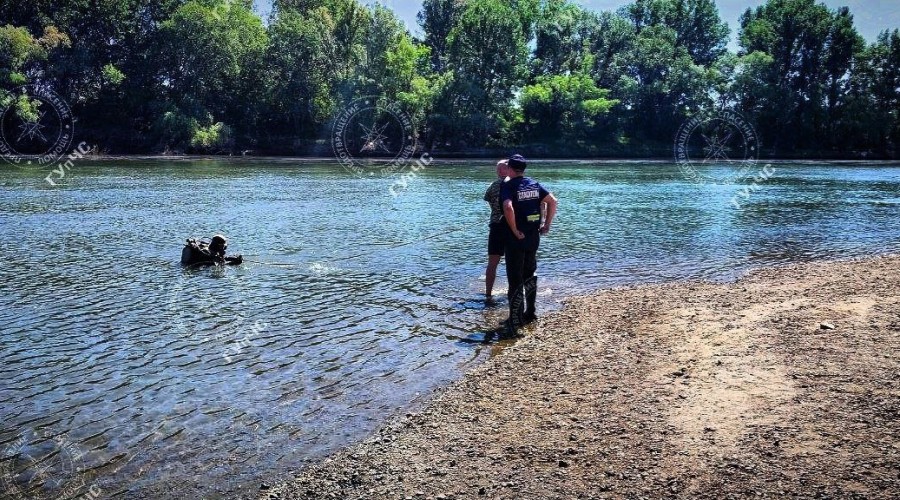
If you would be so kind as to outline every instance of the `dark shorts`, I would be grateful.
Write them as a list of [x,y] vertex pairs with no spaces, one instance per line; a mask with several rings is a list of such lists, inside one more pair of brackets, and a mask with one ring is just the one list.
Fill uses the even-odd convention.
[[508,225],[504,222],[499,223],[493,223],[489,226],[488,249],[488,255],[504,255],[505,253],[507,237],[509,230]]

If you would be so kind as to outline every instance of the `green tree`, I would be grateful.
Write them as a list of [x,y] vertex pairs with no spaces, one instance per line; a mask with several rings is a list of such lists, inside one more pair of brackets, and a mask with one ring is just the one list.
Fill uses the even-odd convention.
[[728,30],[711,0],[638,0],[620,9],[619,14],[607,13],[593,16],[580,37],[589,48],[593,61],[592,74],[599,88],[610,88],[610,96],[621,101],[623,106],[615,107],[608,122],[619,130],[617,141],[628,144],[636,140],[644,144],[661,146],[669,142],[679,124],[690,115],[721,100],[731,74],[729,66],[718,62],[726,53]]
[[52,26],[45,27],[42,38],[34,38],[25,27],[16,27],[8,25],[0,28],[0,85],[7,86],[16,86],[28,83],[31,78],[38,77],[44,70],[42,63],[47,61],[51,52],[58,48],[67,48],[71,46],[71,40]]
[[422,54],[406,31],[404,24],[392,11],[377,4],[371,8],[370,20],[364,45],[365,53],[364,63],[360,68],[361,82],[357,93],[367,95],[380,95],[392,101],[396,100],[398,92],[408,90],[411,81],[418,68],[417,61]]
[[506,2],[518,18],[521,24],[521,32],[527,44],[533,39],[535,26],[538,21],[540,13],[542,9],[542,3],[548,0],[506,0]]
[[850,147],[881,155],[896,157],[900,154],[900,29],[891,32],[883,31],[875,42],[867,47],[857,56],[855,70],[851,78],[847,95],[846,118],[835,133],[850,143]]
[[[757,53],[769,56],[754,56],[753,64],[747,67],[757,73],[742,79],[742,85],[752,84],[755,88],[742,90],[741,95],[749,96],[751,100],[741,102],[741,107],[754,112],[764,144],[770,145],[772,152],[800,149],[823,149],[840,148],[833,136],[846,92],[846,85],[855,55],[862,49],[862,41],[852,24],[852,17],[845,8],[832,13],[824,4],[815,4],[813,0],[771,0],[753,11],[749,9],[741,16],[740,55]],[[765,59],[771,59],[768,64],[758,64]]]
[[334,40],[333,51],[328,55],[331,59],[331,71],[341,83],[341,92],[349,96],[358,84],[359,68],[365,64],[366,52],[366,38],[372,25],[371,12],[357,0],[277,0],[274,4],[276,17],[292,12],[300,15],[307,20],[312,13],[327,14],[334,24],[330,34]]
[[[608,152],[605,142],[617,144],[618,151],[652,151],[635,146],[667,147],[679,123],[700,110],[736,105],[754,121],[770,154],[814,152],[896,154],[900,136],[898,96],[898,33],[888,31],[867,47],[855,29],[849,8],[832,10],[814,0],[770,0],[742,15],[738,54],[725,50],[729,33],[712,0],[636,0],[616,12],[593,12],[573,0],[424,0],[418,19],[424,37],[417,41],[388,7],[359,0],[276,0],[267,26],[252,11],[252,0],[37,0],[0,3],[0,87],[8,89],[26,82],[51,86],[68,100],[79,120],[79,134],[112,150],[163,149],[221,151],[249,147],[278,152],[308,153],[324,136],[329,124],[348,101],[365,94],[400,103],[413,118],[427,147],[473,148],[508,145],[521,140],[559,147],[569,143]],[[27,120],[32,104],[16,97],[16,109]],[[0,104],[12,104],[9,93]]]
[[635,28],[628,20],[618,14],[607,12],[602,12],[596,16],[597,26],[591,28],[590,43],[589,50],[593,60],[593,65],[591,72],[600,87],[615,90],[621,80],[626,74],[631,63],[631,55],[634,49],[637,37]]
[[[143,51],[149,39],[158,27],[158,22],[167,17],[184,0],[62,0],[52,1],[40,0],[24,2],[0,2],[0,19],[8,19],[15,25],[23,26],[32,33],[41,33],[49,26],[53,26],[71,41],[66,50],[59,50],[49,56],[49,70],[41,76],[72,102],[77,113],[88,118],[102,111],[92,107],[107,97],[106,90],[116,87],[108,77],[110,66],[130,78],[132,67],[147,67]],[[136,85],[146,85],[148,81],[135,81]]]
[[695,64],[685,48],[677,45],[677,34],[673,29],[662,26],[654,26],[643,29],[638,33],[634,48],[631,53],[628,75],[619,82],[624,101],[633,112],[626,128],[631,138],[666,143],[670,141],[681,122],[698,110],[711,108],[712,103],[709,88],[709,73],[703,66]]
[[329,10],[323,6],[308,12],[289,11],[281,12],[269,27],[270,40],[267,59],[272,62],[271,103],[269,107],[270,127],[282,132],[287,132],[297,138],[311,139],[317,136],[320,124],[335,112],[336,104],[335,89],[342,65],[335,63],[337,51],[335,36],[335,23]]
[[589,75],[582,73],[569,75],[539,76],[534,84],[526,86],[521,93],[520,101],[524,120],[524,137],[527,142],[550,144],[554,143],[570,149],[579,148],[588,152],[598,136],[596,129],[597,121],[601,116],[607,114],[619,101],[607,98],[609,90],[600,89]]
[[729,32],[728,24],[721,20],[716,6],[713,0],[636,0],[635,2],[623,8],[623,12],[630,18],[639,32],[645,28],[662,26],[670,28],[675,31],[675,46],[684,47],[696,64],[708,66],[725,53]]
[[417,20],[424,34],[424,44],[430,48],[432,69],[436,72],[442,72],[445,68],[448,55],[448,41],[450,33],[457,22],[464,6],[464,0],[424,0],[421,9],[417,15]]
[[845,150],[847,144],[836,136],[837,131],[843,127],[843,122],[856,119],[847,115],[847,96],[851,74],[856,56],[864,50],[866,44],[853,25],[853,17],[845,6],[833,13],[827,37],[823,68],[824,72],[824,113],[826,120],[824,126],[817,129],[818,138],[817,143],[822,146],[829,146],[833,149]]
[[532,63],[532,71],[534,75],[546,75],[561,74],[580,70],[583,61],[600,32],[599,21],[596,14],[585,10],[579,6],[566,0],[551,0],[543,5],[535,27],[535,46]]
[[[160,76],[168,113],[184,114],[188,120],[172,119],[177,123],[196,121],[199,125],[198,131],[225,131],[240,123],[239,133],[255,128],[255,118],[246,103],[251,102],[260,84],[259,75],[260,64],[268,43],[267,33],[260,20],[249,8],[249,3],[235,4],[222,1],[194,1],[185,4],[160,26],[159,37]],[[174,143],[164,136],[162,140],[172,147],[184,147],[183,138]],[[201,144],[216,143],[207,139]],[[217,125],[221,120],[227,128]],[[224,141],[217,146],[224,146]]]
[[527,49],[520,18],[508,4],[500,0],[470,0],[450,34],[448,44],[449,52],[448,67],[454,76],[454,83],[448,96],[442,101],[453,107],[459,127],[454,132],[455,137],[467,139],[469,143],[486,142],[487,136],[497,132],[500,119],[498,115],[508,109],[515,91],[522,83],[527,55]]

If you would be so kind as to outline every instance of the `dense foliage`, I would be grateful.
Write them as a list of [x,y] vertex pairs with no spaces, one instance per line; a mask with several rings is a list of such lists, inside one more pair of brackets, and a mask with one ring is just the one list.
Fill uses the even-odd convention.
[[[358,0],[275,0],[271,19],[259,19],[247,0],[0,0],[0,87],[9,92],[26,83],[48,85],[66,98],[79,120],[79,135],[108,152],[167,152],[319,154],[329,150],[330,127],[346,103],[362,95],[376,95],[401,105],[415,123],[420,147],[435,153],[479,152],[516,146],[533,155],[631,155],[666,154],[679,125],[694,114],[725,107],[742,111],[756,126],[767,155],[794,156],[897,157],[900,149],[900,32],[894,30],[867,44],[853,26],[853,15],[845,8],[833,10],[812,0],[771,0],[741,16],[737,53],[728,52],[729,31],[712,0],[637,0],[616,12],[591,12],[568,0],[425,0],[418,18],[423,36],[414,38],[392,11],[380,5],[366,6]],[[6,91],[0,97],[3,107],[22,97]],[[28,114],[28,102],[19,102],[20,113]]]

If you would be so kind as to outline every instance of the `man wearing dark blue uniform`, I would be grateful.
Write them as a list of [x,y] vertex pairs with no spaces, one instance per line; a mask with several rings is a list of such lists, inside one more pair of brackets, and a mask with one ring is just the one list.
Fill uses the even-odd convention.
[[[528,162],[519,154],[509,157],[508,163],[510,178],[501,188],[501,199],[503,204],[504,216],[510,230],[505,250],[506,268],[509,288],[508,293],[510,312],[507,328],[514,334],[519,327],[536,319],[535,305],[537,292],[536,255],[540,241],[540,234],[548,234],[557,209],[557,200],[553,195],[533,179],[523,176]],[[542,204],[546,204],[546,219],[542,221]]]

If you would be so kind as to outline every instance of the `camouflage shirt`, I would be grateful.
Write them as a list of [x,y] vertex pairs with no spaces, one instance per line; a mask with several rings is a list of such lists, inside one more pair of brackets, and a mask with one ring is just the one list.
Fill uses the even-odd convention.
[[504,179],[496,179],[488,188],[484,196],[484,200],[488,202],[491,208],[490,223],[493,224],[503,222],[503,212],[502,203],[500,197],[500,192]]

